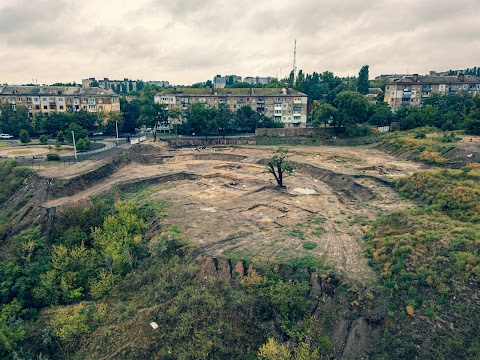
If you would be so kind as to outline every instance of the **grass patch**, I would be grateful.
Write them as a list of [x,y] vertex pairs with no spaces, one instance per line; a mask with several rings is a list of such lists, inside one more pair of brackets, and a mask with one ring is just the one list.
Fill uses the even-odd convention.
[[[425,163],[443,165],[449,161],[441,155],[451,148],[460,138],[456,137],[454,133],[449,132],[441,133],[434,133],[432,129],[427,128],[409,131],[385,133],[381,135],[381,140],[378,147],[396,154],[409,153],[413,154],[413,159]],[[419,136],[419,134],[424,134],[431,133],[427,136]]]
[[315,249],[317,246],[317,244],[313,242],[309,241],[305,242],[302,245],[304,249],[309,250]]

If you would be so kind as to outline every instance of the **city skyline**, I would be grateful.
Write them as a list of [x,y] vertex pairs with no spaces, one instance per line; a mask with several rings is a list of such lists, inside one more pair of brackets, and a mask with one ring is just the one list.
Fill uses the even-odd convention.
[[215,74],[237,74],[243,76],[286,76],[292,70],[294,38],[297,38],[297,69],[309,73],[329,70],[339,76],[356,75],[363,65],[370,65],[370,77],[387,73],[425,73],[430,70],[446,70],[476,66],[480,55],[480,27],[477,20],[480,14],[480,4],[477,0],[443,1],[404,1],[401,6],[391,1],[377,2],[368,6],[357,1],[267,1],[257,2],[248,0],[236,3],[214,0],[199,2],[191,0],[168,1],[160,0],[124,1],[105,1],[99,4],[91,0],[33,0],[14,0],[0,6],[0,61],[2,68],[0,83],[31,83],[78,82],[88,77],[120,79],[166,80],[173,84],[189,84],[212,79]]

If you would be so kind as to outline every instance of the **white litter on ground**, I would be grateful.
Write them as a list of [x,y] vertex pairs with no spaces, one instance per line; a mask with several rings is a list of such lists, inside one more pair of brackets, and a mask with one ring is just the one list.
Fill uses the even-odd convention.
[[293,191],[299,193],[307,195],[315,194],[317,193],[316,190],[307,188],[294,188]]
[[160,326],[155,322],[151,322],[150,325],[153,329],[156,329]]
[[217,212],[217,208],[215,207],[204,207],[199,209],[202,211],[209,212],[211,212],[212,213]]

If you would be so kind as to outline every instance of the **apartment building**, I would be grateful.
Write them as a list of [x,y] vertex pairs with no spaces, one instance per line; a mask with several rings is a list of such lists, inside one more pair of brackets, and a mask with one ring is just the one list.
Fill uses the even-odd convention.
[[87,79],[82,79],[82,86],[86,87],[90,87],[94,84],[99,87],[106,90],[111,90],[117,93],[127,93],[131,91],[137,91],[137,81],[126,78],[122,80],[112,80],[107,78],[96,80],[96,78],[89,78]]
[[227,85],[231,85],[235,82],[242,82],[242,78],[241,76],[233,75],[225,75],[227,76],[216,75],[213,80],[214,87],[217,88],[223,88]]
[[270,83],[271,81],[276,79],[275,77],[271,77],[269,76],[265,77],[255,76],[257,77],[248,76],[246,77],[244,77],[243,82],[248,83],[254,85],[266,85]]
[[461,74],[453,76],[435,76],[414,74],[400,78],[388,83],[385,88],[384,100],[390,107],[393,111],[402,106],[420,106],[424,99],[428,98],[433,94],[438,93],[444,95],[457,95],[461,93],[468,93],[474,95],[480,92],[480,79],[474,76]]
[[14,109],[20,105],[27,107],[29,111],[29,116],[32,117],[36,113],[48,114],[53,113],[71,112],[83,110],[90,112],[101,112],[120,111],[120,105],[119,96],[111,91],[95,87],[90,88],[70,86],[16,86],[0,85],[0,103],[9,103]]
[[220,89],[198,88],[170,88],[155,95],[154,100],[157,103],[165,104],[168,109],[175,108],[179,108],[185,110],[191,105],[195,103],[199,103],[218,108],[221,104],[225,104],[233,112],[244,106],[249,106],[253,109],[266,116],[282,122],[287,127],[306,127],[307,115],[307,95],[295,90],[286,88],[232,88]]

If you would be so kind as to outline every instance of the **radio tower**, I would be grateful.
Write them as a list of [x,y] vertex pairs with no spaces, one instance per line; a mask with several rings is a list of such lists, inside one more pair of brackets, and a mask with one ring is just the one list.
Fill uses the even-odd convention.
[[294,45],[294,51],[293,62],[293,66],[294,82],[296,79],[296,40],[295,38]]

